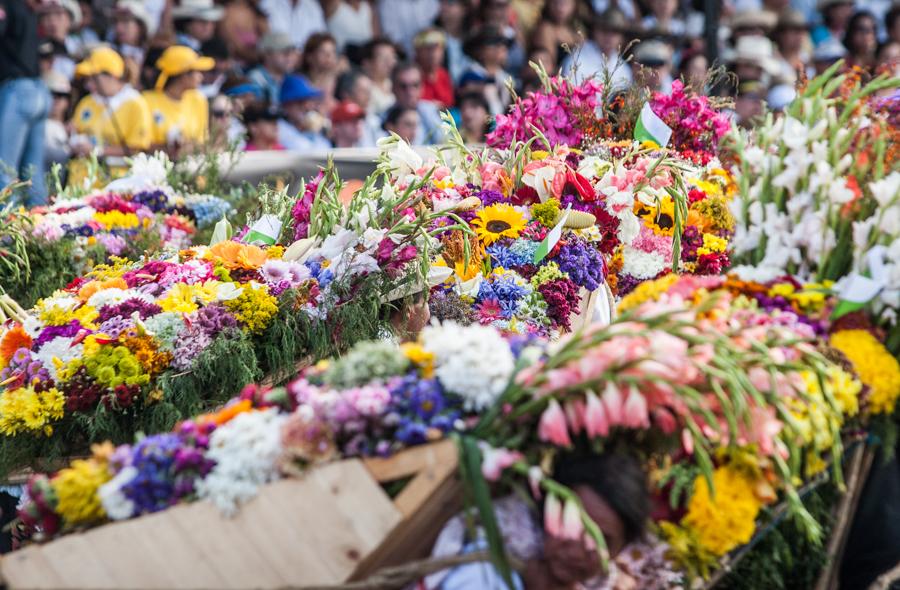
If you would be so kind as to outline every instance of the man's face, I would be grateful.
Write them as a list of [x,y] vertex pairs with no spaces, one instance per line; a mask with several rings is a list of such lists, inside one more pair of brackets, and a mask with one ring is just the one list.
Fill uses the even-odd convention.
[[215,34],[215,23],[216,22],[196,19],[189,22],[186,27],[187,34],[199,41],[204,42],[212,39]]
[[114,35],[117,42],[127,45],[136,46],[140,45],[141,41],[141,29],[137,20],[127,15],[116,17],[114,24]]
[[621,48],[623,41],[623,35],[618,32],[601,28],[595,28],[593,35],[593,39],[595,43],[604,53],[608,55],[614,52],[618,52]]
[[399,73],[394,81],[394,93],[399,105],[409,108],[416,108],[421,98],[421,75],[418,69],[408,69]]
[[379,45],[374,52],[372,60],[372,67],[376,75],[384,77],[389,77],[397,63],[397,55],[396,51],[392,46],[386,45]]
[[444,60],[444,46],[438,43],[434,43],[429,45],[421,46],[416,48],[416,61],[420,67],[429,71],[433,70],[441,66]]
[[372,84],[371,79],[361,74],[357,79],[352,89],[350,99],[365,110],[367,110],[371,99]]
[[464,129],[476,129],[483,128],[487,118],[488,114],[482,105],[474,101],[469,100],[462,103],[460,107],[460,115]]
[[282,109],[287,120],[298,129],[306,131],[310,130],[310,114],[315,111],[318,102],[314,100],[299,100],[297,101],[291,101],[283,104]]
[[285,75],[296,70],[299,63],[299,59],[300,55],[299,51],[293,48],[270,52],[266,57],[267,68],[276,74],[281,75]]
[[95,90],[99,95],[106,97],[112,97],[117,93],[120,87],[119,81],[109,74],[101,73],[93,77]]
[[496,26],[503,26],[508,24],[509,14],[509,4],[508,0],[484,0],[484,18],[485,24]]
[[58,41],[64,41],[70,32],[72,24],[71,16],[65,9],[60,6],[54,6],[40,16],[40,25],[46,37]]
[[805,38],[807,37],[805,29],[793,28],[789,28],[781,31],[778,38],[780,47],[784,51],[792,53],[802,50]]
[[355,120],[345,121],[333,124],[332,129],[335,138],[335,142],[338,147],[355,147],[361,139],[363,130],[362,125],[362,119],[353,119]]

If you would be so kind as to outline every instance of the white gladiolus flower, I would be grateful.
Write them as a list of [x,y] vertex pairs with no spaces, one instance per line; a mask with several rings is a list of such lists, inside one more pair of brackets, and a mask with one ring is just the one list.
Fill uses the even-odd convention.
[[878,181],[868,183],[873,196],[882,208],[887,206],[900,196],[900,172],[895,171]]

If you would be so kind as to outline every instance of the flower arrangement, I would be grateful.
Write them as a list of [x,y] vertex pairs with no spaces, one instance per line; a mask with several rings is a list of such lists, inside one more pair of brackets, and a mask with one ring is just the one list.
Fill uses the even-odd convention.
[[111,264],[98,266],[63,290],[39,301],[24,321],[9,324],[0,332],[2,383],[0,387],[0,445],[3,449],[2,471],[38,459],[72,453],[99,439],[130,440],[135,431],[150,433],[168,430],[176,421],[229,398],[244,385],[269,375],[275,378],[292,374],[299,359],[328,356],[356,341],[376,337],[386,322],[380,310],[397,290],[422,289],[420,246],[427,247],[426,220],[417,220],[396,195],[370,216],[373,195],[359,195],[345,211],[332,184],[319,196],[330,204],[314,204],[334,221],[332,226],[289,248],[278,245],[263,247],[233,239],[183,250],[176,256],[132,262],[117,259]]
[[[739,189],[731,207],[737,222],[734,239],[735,272],[742,278],[764,282],[782,275],[792,275],[803,281],[835,281],[834,291],[857,308],[867,304],[877,324],[889,329],[888,347],[896,351],[900,343],[900,331],[896,328],[900,285],[897,264],[900,254],[900,173],[886,164],[887,123],[866,99],[881,89],[900,85],[896,79],[877,79],[863,86],[857,79],[850,84],[848,99],[834,92],[848,80],[844,75],[835,75],[837,66],[811,82],[802,95],[789,106],[785,117],[777,120],[771,117],[750,136],[740,131],[729,135],[730,148],[738,160],[733,172]],[[864,276],[873,281],[860,290],[859,282]]]

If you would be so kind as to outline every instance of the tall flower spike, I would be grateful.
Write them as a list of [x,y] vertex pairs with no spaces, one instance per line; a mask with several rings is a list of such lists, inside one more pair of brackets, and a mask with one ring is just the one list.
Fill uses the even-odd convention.
[[540,420],[538,435],[540,439],[554,444],[558,446],[563,446],[567,447],[571,445],[571,441],[567,427],[565,414],[557,400],[553,399],[543,413]]

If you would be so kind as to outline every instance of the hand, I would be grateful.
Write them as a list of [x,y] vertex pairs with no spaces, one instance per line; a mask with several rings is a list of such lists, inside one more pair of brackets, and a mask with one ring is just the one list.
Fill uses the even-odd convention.
[[593,579],[601,573],[602,569],[597,551],[588,549],[583,541],[559,538],[547,535],[545,539],[544,548],[544,558],[554,579],[562,586],[568,586],[578,582],[582,582]]

